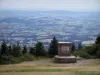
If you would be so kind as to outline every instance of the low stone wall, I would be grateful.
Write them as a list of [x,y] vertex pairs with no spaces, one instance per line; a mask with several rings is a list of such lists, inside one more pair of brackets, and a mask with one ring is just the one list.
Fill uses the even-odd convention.
[[58,63],[76,63],[77,61],[76,62],[76,57],[74,56],[55,56],[55,62]]

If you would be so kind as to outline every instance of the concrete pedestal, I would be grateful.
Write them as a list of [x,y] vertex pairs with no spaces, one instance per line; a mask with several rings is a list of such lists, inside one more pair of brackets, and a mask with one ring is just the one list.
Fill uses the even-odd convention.
[[60,63],[76,63],[77,61],[76,62],[76,57],[74,56],[60,56],[56,55],[55,58],[55,62]]

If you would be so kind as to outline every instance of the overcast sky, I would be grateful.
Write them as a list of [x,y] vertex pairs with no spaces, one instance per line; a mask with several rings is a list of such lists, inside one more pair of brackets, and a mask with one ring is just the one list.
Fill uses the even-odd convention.
[[23,10],[21,9],[25,10],[23,9],[28,10],[45,10],[43,9],[48,10],[63,10],[78,11],[100,11],[100,0],[0,0],[0,8],[3,9],[19,9]]

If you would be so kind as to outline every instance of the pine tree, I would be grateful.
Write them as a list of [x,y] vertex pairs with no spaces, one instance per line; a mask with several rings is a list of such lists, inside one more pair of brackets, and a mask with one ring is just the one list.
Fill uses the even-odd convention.
[[49,47],[48,52],[50,56],[51,57],[52,57],[58,54],[58,42],[55,36],[53,39],[53,41],[52,39]]
[[29,51],[30,54],[35,55],[36,55],[36,49],[33,47],[31,47]]
[[80,42],[78,45],[78,49],[82,49],[82,44]]
[[27,47],[25,46],[24,45],[22,53],[25,54],[27,53]]
[[17,45],[13,45],[13,50],[12,55],[16,57],[19,57],[21,54],[21,48],[18,42]]
[[45,52],[44,47],[42,43],[43,42],[37,42],[35,46],[36,50],[36,56],[45,56]]
[[[2,55],[1,55],[1,49],[0,49],[0,59],[2,58]],[[1,61],[1,60],[0,61]]]
[[8,53],[8,48],[6,42],[4,40],[3,43],[1,45],[1,56],[4,55],[8,55],[9,51]]
[[71,52],[74,52],[75,50],[75,45],[76,44],[72,43]]
[[100,35],[98,35],[96,39],[95,44],[100,44]]
[[12,46],[10,44],[8,47],[9,55],[12,55]]

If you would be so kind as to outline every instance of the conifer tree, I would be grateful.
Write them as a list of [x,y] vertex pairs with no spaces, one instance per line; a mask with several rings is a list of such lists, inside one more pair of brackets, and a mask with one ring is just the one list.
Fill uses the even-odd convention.
[[29,51],[30,54],[35,55],[36,55],[36,49],[33,47],[31,47]]
[[44,47],[42,43],[43,42],[37,42],[35,46],[36,52],[36,56],[45,56],[45,52]]
[[4,55],[8,55],[9,51],[8,53],[8,48],[6,42],[4,40],[3,43],[1,45],[1,56]]
[[57,37],[53,37],[53,41],[52,39],[49,47],[48,52],[50,56],[51,57],[52,57],[58,54],[58,42],[56,38]]
[[75,45],[76,44],[72,43],[71,52],[74,52],[75,50]]
[[78,49],[82,49],[82,44],[80,42],[78,45]]
[[98,35],[96,39],[95,44],[100,44],[100,35]]
[[22,53],[25,54],[27,53],[27,47],[25,46],[24,45]]
[[10,44],[8,47],[9,55],[12,55],[12,46]]
[[12,55],[16,57],[19,57],[21,54],[21,48],[18,42],[17,45],[13,45],[13,51]]

